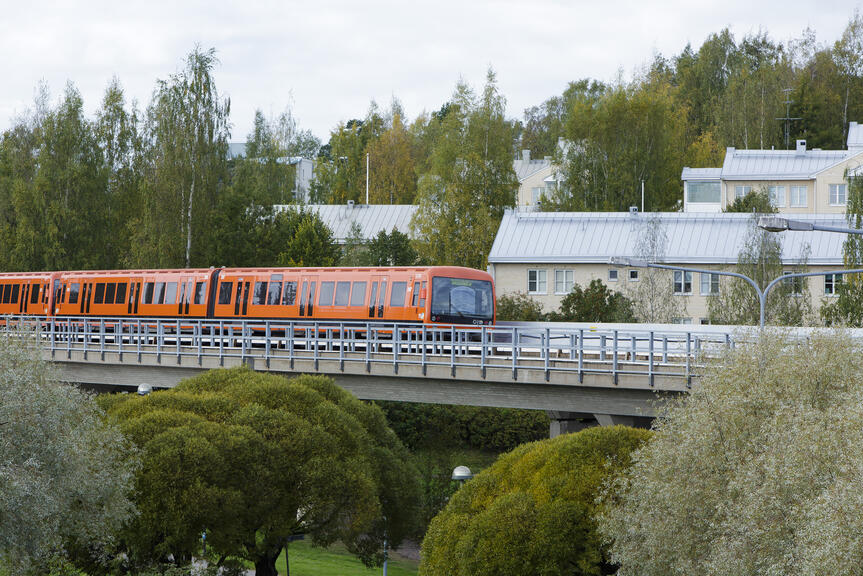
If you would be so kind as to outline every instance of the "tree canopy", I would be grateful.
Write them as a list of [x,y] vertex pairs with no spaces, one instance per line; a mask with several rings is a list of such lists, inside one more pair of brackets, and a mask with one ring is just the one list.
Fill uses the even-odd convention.
[[654,438],[632,457],[634,463],[609,492],[600,528],[609,542],[613,561],[620,564],[620,573],[647,575],[706,573],[717,575],[762,574],[806,575],[825,574],[858,574],[863,560],[863,502],[858,486],[863,464],[863,372],[859,371],[860,341],[842,332],[815,334],[803,339],[781,332],[769,332],[731,350],[707,369],[688,396],[673,404],[654,426]]
[[201,532],[207,533],[207,545],[218,557],[237,556],[254,562],[258,576],[275,575],[275,560],[291,535],[306,534],[319,546],[338,540],[369,565],[381,560],[384,538],[394,547],[412,530],[419,497],[417,477],[405,448],[388,427],[380,409],[362,403],[324,377],[301,376],[294,379],[238,368],[213,371],[184,381],[174,389],[154,393],[146,397],[118,396],[104,400],[110,414],[142,452],[143,465],[136,479],[136,501],[141,515],[130,525],[126,539],[131,557],[139,564],[172,558],[177,562],[186,563],[200,547]]
[[115,426],[106,424],[102,412],[90,396],[69,385],[59,383],[47,363],[36,357],[26,343],[5,338],[0,338],[0,571],[7,570],[9,574],[46,574],[52,558],[73,555],[84,561],[93,561],[112,549],[120,528],[133,516],[135,509],[130,499],[135,468],[134,452]]
[[595,528],[596,500],[603,482],[618,473],[627,465],[630,453],[648,439],[649,431],[622,427],[596,428],[524,445],[499,458],[497,462],[468,482],[453,496],[445,509],[433,519],[423,542],[420,574],[424,576],[475,576],[505,574],[512,576],[541,574],[556,575],[598,575],[608,573],[609,567]]

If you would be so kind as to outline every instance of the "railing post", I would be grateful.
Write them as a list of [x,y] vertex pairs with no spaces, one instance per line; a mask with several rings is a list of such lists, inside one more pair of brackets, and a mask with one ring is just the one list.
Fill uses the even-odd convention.
[[176,345],[177,365],[181,364],[181,328],[180,321],[181,320],[177,319],[176,324],[175,334],[176,338]]
[[481,375],[484,380],[486,377],[486,359],[487,331],[485,326],[481,326]]
[[547,383],[550,379],[550,353],[551,349],[550,338],[550,329],[546,327],[543,336],[544,344],[542,348],[544,352],[544,378]]
[[613,353],[612,363],[613,381],[615,385],[618,385],[618,349],[619,337],[618,330],[613,330],[613,344],[612,355]]
[[100,353],[100,358],[103,362],[105,358],[105,330],[105,325],[104,318],[100,318],[99,323],[99,331]]
[[[202,356],[203,334],[203,320],[197,320],[195,326],[197,345],[197,361],[199,366],[203,365],[202,364]],[[212,326],[211,328],[211,338],[212,336]]]
[[[365,352],[366,360],[366,372],[370,374],[371,366],[371,358],[372,336],[372,331],[373,329],[371,323],[366,323],[366,348]],[[377,336],[376,331],[374,337],[376,341]]]
[[393,352],[393,364],[394,374],[398,374],[398,361],[401,337],[400,331],[398,325],[394,323],[393,328],[393,344],[392,348]]
[[451,377],[455,377],[456,372],[455,363],[455,357],[456,335],[455,327],[453,324],[451,327]]
[[55,356],[55,343],[56,335],[55,324],[55,320],[53,316],[50,322],[51,342],[50,351],[51,349],[51,354],[52,360]]
[[314,366],[316,373],[319,369],[319,357],[318,334],[318,323],[316,320],[314,323]]
[[161,363],[161,358],[162,350],[164,339],[164,325],[161,320],[157,320],[156,329],[156,336],[157,358],[157,363]]
[[[119,327],[118,352],[118,356],[120,361],[122,362],[123,354],[123,340],[125,325],[123,319],[118,319],[117,324],[118,329]],[[115,327],[115,338],[117,338],[117,330]]]
[[691,334],[688,332],[686,332],[686,384],[687,388],[691,388],[691,361],[690,357],[691,351],[691,342],[690,338]]
[[579,384],[583,383],[584,377],[584,356],[585,348],[584,329],[579,329],[578,340],[578,364]]
[[219,320],[219,366],[222,367],[224,366],[224,320]]
[[289,348],[289,364],[291,369],[295,368],[294,367],[294,336],[295,338],[294,329],[294,322],[290,320],[289,325],[290,336],[288,338],[287,344]]
[[344,323],[340,322],[339,326],[340,342],[340,352],[339,356],[340,360],[340,371],[344,373],[345,355],[345,334]]
[[141,331],[142,333],[141,326],[141,322],[140,318],[136,321],[138,326],[136,327],[137,333],[137,339],[136,337],[137,345],[137,360],[139,364],[142,362],[142,352]]
[[270,367],[271,333],[271,325],[270,320],[265,320],[265,365],[268,370]]
[[512,330],[511,346],[512,362],[512,376],[513,380],[517,380],[518,374],[518,366],[517,362],[518,354],[518,345],[519,333],[517,327],[513,327]]
[[427,326],[423,323],[422,330],[422,346],[421,367],[423,376],[426,376],[427,372],[426,355]]
[[654,332],[650,331],[649,335],[648,358],[648,367],[649,385],[654,388]]

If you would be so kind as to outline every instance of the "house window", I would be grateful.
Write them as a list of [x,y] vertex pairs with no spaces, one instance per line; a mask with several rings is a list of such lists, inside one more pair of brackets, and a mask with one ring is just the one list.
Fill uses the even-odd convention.
[[608,272],[608,281],[613,282],[617,282],[618,280],[618,270],[616,269],[609,269]]
[[700,320],[700,324],[703,325],[708,325],[710,324],[710,320],[709,317],[701,317]]
[[544,196],[545,191],[545,187],[534,187],[531,191],[531,203],[535,205],[542,201]]
[[807,207],[808,186],[790,186],[790,207]]
[[735,199],[741,199],[752,191],[752,187],[749,185],[736,185],[735,188]]
[[785,186],[768,186],[768,194],[771,205],[778,207],[785,207],[786,203],[785,196]]
[[843,283],[843,275],[837,274],[827,274],[824,278],[824,294],[830,296],[834,296],[838,294],[838,289]]
[[701,273],[700,278],[701,285],[700,290],[701,295],[714,295],[719,294],[719,274]]
[[672,323],[674,324],[685,325],[691,325],[692,323],[692,318],[688,317],[676,317],[672,319]]
[[718,181],[701,181],[699,182],[686,182],[687,201],[697,203],[721,203],[721,183]]
[[632,270],[629,270],[629,280],[632,281],[638,281],[639,279],[639,271],[634,269],[630,269]]
[[679,295],[692,293],[692,272],[686,271],[674,271],[673,282],[673,293]]
[[573,270],[555,270],[555,294],[567,294],[572,290],[574,283],[574,274]]
[[847,186],[844,184],[829,184],[828,188],[829,190],[829,205],[836,206],[846,205],[847,201]]
[[528,292],[531,293],[543,294],[547,293],[547,281],[546,277],[547,271],[545,270],[532,269],[528,271]]
[[[788,288],[791,294],[797,296],[803,294],[804,282],[804,277],[794,277],[792,278],[788,278],[783,280],[783,284]],[[784,275],[788,275],[792,274],[792,272],[784,272]]]

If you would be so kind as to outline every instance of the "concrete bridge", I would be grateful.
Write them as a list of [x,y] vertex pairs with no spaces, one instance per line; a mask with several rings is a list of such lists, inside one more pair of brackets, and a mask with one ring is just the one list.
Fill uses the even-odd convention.
[[135,389],[144,382],[155,388],[170,388],[183,379],[209,369],[244,364],[254,369],[285,374],[316,373],[333,377],[336,383],[363,399],[534,409],[546,410],[552,418],[552,435],[594,424],[648,425],[666,398],[686,392],[697,377],[704,357],[717,353],[734,341],[727,332],[662,331],[634,325],[623,327],[547,324],[515,324],[491,327],[439,327],[385,323],[349,323],[88,318],[9,320],[6,330],[23,335],[37,331],[42,355],[56,365],[63,380],[74,383]]

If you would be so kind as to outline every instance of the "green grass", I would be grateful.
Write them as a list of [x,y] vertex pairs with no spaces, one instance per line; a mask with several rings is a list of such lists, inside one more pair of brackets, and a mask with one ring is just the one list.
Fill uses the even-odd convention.
[[[382,567],[370,568],[365,567],[358,559],[346,551],[342,545],[338,544],[325,549],[313,547],[309,541],[304,540],[291,543],[289,548],[290,554],[290,576],[370,576],[382,574]],[[418,562],[402,557],[396,554],[391,554],[388,563],[388,576],[416,576],[418,568]],[[280,575],[286,575],[284,551],[277,561],[277,568]]]

